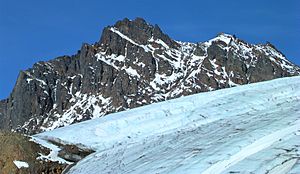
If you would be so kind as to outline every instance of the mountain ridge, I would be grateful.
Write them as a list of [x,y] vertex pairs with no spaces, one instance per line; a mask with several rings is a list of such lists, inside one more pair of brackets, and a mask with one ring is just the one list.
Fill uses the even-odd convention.
[[78,53],[72,56],[62,56],[52,60],[34,64],[32,68],[20,72],[15,86],[9,98],[0,101],[0,129],[10,129],[30,134],[52,129],[115,112],[177,97],[213,90],[289,76],[300,75],[299,67],[289,62],[283,54],[270,44],[250,44],[232,35],[221,33],[216,37],[205,42],[194,43],[175,41],[161,31],[158,25],[151,25],[141,18],[130,20],[126,18],[111,26],[105,27],[99,41],[93,44],[83,44]]

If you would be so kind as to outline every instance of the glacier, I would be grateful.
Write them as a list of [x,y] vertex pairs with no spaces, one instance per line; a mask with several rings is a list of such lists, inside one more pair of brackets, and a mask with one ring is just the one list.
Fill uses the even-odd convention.
[[[95,150],[96,151],[80,161],[67,172],[71,174],[84,173],[179,173],[202,173],[207,174],[230,173],[288,173],[293,174],[300,173],[300,76],[296,76],[239,86],[231,88],[191,95],[120,112],[101,117],[34,135],[32,140],[51,148],[51,142],[55,141],[66,144],[71,144]],[[54,147],[52,151],[58,151]]]

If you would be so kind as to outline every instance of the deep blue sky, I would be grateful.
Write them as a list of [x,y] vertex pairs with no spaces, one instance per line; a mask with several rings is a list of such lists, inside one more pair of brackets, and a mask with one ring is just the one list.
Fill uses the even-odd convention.
[[252,43],[264,43],[269,40],[272,43],[280,50],[293,62],[300,65],[300,33],[300,0],[254,0],[250,1],[234,0],[229,1],[219,0],[207,0],[203,1],[199,0],[188,1],[172,0],[168,1],[160,0],[122,0],[118,1],[108,0],[104,1],[96,0],[53,0],[49,1],[33,0],[0,0],[0,99],[6,98],[12,90],[18,74],[20,70],[24,70],[32,66],[35,62],[54,58],[61,55],[70,55],[75,53],[81,46],[82,42],[92,43],[96,42],[100,37],[103,27],[114,24],[118,20],[122,19],[126,17],[133,19],[136,17],[143,17],[150,23],[159,25],[168,35],[177,40],[197,42],[207,40],[215,36],[217,33],[222,32],[233,34],[242,39]]

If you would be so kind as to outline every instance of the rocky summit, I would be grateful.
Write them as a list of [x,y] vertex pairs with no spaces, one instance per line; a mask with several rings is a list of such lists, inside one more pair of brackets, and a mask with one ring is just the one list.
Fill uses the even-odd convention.
[[72,56],[62,56],[46,62],[37,62],[32,68],[20,72],[15,86],[9,98],[0,101],[0,129],[11,130],[32,134],[103,116],[107,114],[141,106],[156,102],[202,92],[209,91],[284,77],[300,75],[300,68],[292,63],[278,50],[271,44],[250,44],[232,35],[221,33],[214,38],[205,42],[193,43],[176,41],[172,39],[161,30],[159,26],[150,24],[141,18],[133,20],[125,19],[112,26],[105,27],[99,41],[94,44],[83,44],[78,53]]

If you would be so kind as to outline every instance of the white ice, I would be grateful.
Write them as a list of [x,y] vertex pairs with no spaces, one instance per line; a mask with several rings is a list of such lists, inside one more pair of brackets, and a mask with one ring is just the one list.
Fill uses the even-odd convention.
[[16,166],[16,167],[20,169],[21,168],[28,168],[29,166],[27,162],[15,160],[13,161]]
[[261,173],[291,172],[299,173],[300,143],[300,77],[290,77],[259,83],[239,86],[232,88],[197,94],[150,105],[113,114],[35,135],[34,139],[57,140],[68,143],[76,144],[94,149],[96,152],[88,156],[73,167],[68,173],[198,173]]

